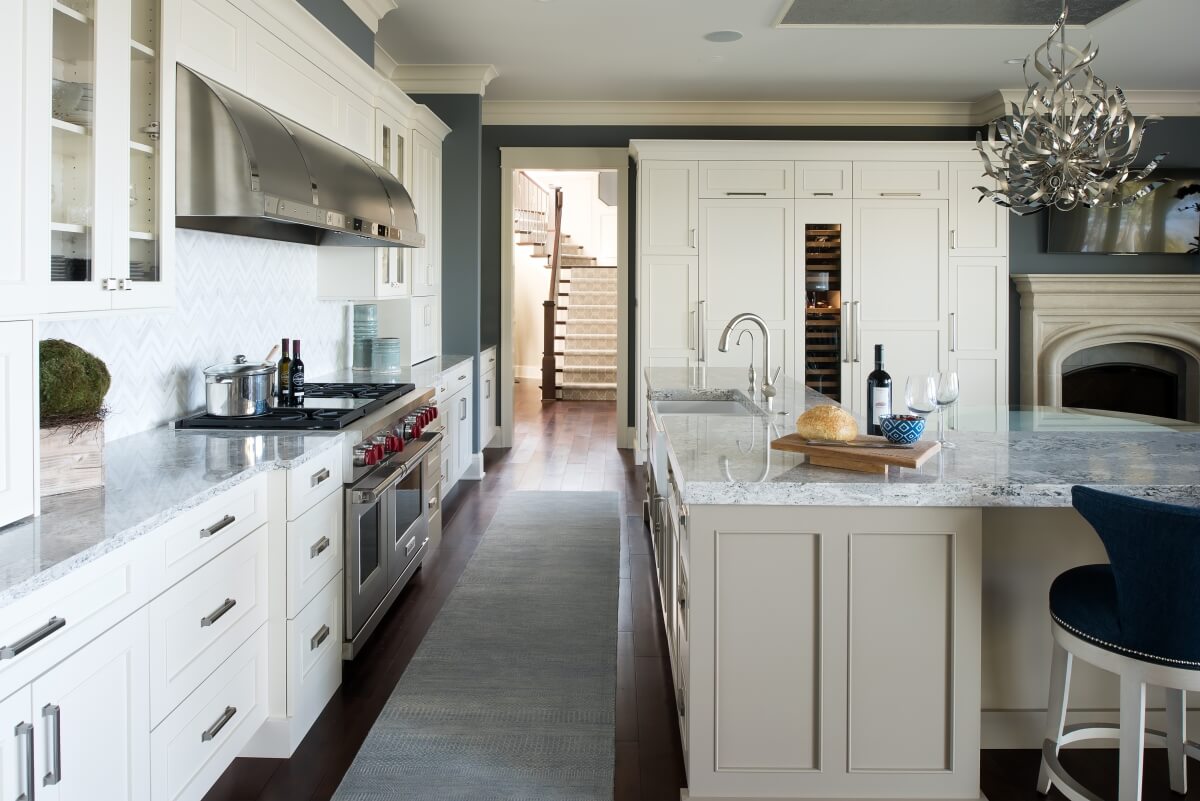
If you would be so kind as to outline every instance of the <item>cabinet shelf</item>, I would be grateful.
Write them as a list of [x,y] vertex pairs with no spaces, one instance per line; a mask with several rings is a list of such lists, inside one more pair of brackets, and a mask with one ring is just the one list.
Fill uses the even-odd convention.
[[51,127],[65,132],[83,136],[87,136],[90,132],[88,128],[82,125],[65,121],[52,117],[51,122]]
[[130,45],[133,57],[140,60],[153,61],[156,57],[155,50],[151,47],[140,42],[135,39],[130,39]]
[[131,239],[147,241],[154,241],[156,237],[153,233],[138,231],[131,231],[129,233],[129,238]]
[[131,150],[145,154],[152,155],[156,152],[154,146],[144,144],[130,140],[129,145]]
[[51,4],[54,12],[62,15],[82,25],[90,25],[92,21],[87,15],[68,6],[56,0]]
[[50,230],[53,232],[76,234],[83,234],[87,233],[87,227],[83,225],[58,222],[50,222]]

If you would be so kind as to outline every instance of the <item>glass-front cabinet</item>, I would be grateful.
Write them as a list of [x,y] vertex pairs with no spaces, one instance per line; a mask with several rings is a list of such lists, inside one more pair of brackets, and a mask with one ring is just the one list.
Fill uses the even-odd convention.
[[[376,109],[376,147],[375,160],[403,184],[407,185],[409,161],[411,157],[408,146],[408,128],[391,115],[380,109]],[[409,296],[410,292],[409,280],[411,253],[409,248],[376,248],[376,279],[375,296],[381,298]]]
[[163,110],[174,108],[173,58],[168,44],[172,3],[166,0],[27,0],[27,52],[26,123],[31,164],[46,164],[42,174],[49,190],[42,194],[31,179],[27,253],[47,265],[38,311],[54,313],[171,306],[173,302],[172,262],[173,220],[173,114],[163,118]]

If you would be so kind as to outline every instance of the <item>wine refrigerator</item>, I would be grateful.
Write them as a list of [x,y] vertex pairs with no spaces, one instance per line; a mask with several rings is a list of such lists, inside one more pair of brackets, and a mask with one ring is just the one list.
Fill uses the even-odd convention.
[[803,226],[805,301],[804,379],[807,386],[839,402],[843,400],[842,373],[841,367],[842,331],[843,225],[839,223],[808,223]]

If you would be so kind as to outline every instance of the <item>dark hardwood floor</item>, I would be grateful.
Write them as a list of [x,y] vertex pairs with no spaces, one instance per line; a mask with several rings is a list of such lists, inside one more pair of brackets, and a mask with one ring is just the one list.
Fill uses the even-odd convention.
[[[615,801],[674,801],[685,782],[665,640],[649,546],[649,534],[641,518],[642,479],[630,452],[616,449],[615,404],[594,402],[540,403],[535,382],[517,384],[515,447],[485,452],[485,480],[460,482],[445,504],[441,548],[424,564],[357,659],[345,664],[342,685],[291,759],[237,759],[207,795],[204,801],[324,801],[331,797],[403,671],[468,562],[504,495],[512,490],[612,490],[621,494],[622,514],[617,675]],[[1041,801],[1034,788],[1038,767],[1037,750],[989,751],[981,754],[982,788],[990,801]],[[1107,798],[1116,798],[1117,762],[1115,749],[1066,752],[1062,761],[1082,783]],[[1147,751],[1143,801],[1177,799],[1168,789],[1165,751],[1154,749]],[[1188,771],[1192,785],[1200,789],[1200,765],[1192,761]]]

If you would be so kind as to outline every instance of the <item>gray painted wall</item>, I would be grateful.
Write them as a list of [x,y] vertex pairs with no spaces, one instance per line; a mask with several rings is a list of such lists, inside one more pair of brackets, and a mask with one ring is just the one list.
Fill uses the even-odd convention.
[[[475,386],[479,388],[481,325],[481,212],[482,96],[470,94],[430,94],[412,96],[415,101],[426,105],[452,129],[442,145],[442,348],[444,353],[475,356]],[[475,452],[479,450],[481,400],[477,391],[474,428]]]
[[341,0],[297,0],[298,3],[310,13],[364,61],[373,67],[374,51],[374,32]]
[[[500,224],[497,212],[500,202],[500,147],[626,147],[631,139],[841,140],[951,140],[974,139],[976,130],[966,127],[748,127],[615,126],[484,126],[482,141],[483,182],[481,199],[483,211],[481,337],[485,348],[500,342]],[[1105,272],[1116,273],[1200,273],[1200,256],[1158,256],[1132,257],[1047,254],[1045,250],[1046,214],[1022,218],[1013,217],[1010,226],[1010,273],[1037,273]],[[1142,154],[1169,151],[1168,167],[1159,169],[1168,175],[1170,166],[1200,167],[1200,118],[1173,118],[1148,127]],[[1010,397],[1019,398],[1017,367],[1019,348],[1019,303],[1014,290],[1011,295],[1010,348]],[[630,297],[637,291],[633,236],[630,242]],[[636,219],[636,177],[630,181],[630,219]],[[629,425],[633,424],[636,407],[632,382],[629,391]],[[636,332],[630,320],[630,342],[635,341]],[[630,369],[635,355],[631,348]]]

